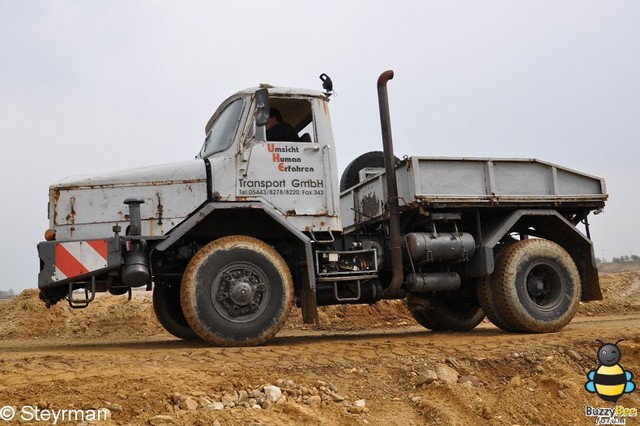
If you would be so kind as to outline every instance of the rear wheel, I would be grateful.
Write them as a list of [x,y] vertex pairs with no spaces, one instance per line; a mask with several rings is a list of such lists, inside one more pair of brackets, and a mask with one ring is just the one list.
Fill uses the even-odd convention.
[[[442,292],[426,294],[418,296],[413,295],[409,295],[407,302],[411,313],[418,323],[425,327],[435,331],[445,330],[456,331],[467,331],[472,329],[481,323],[485,316],[474,294],[467,287],[454,292]],[[424,300],[420,304],[418,299]]]
[[477,293],[479,304],[488,319],[497,327],[507,332],[516,332],[518,330],[509,324],[500,310],[497,302],[494,289],[493,290],[492,276],[489,276],[478,280]]
[[581,289],[579,273],[571,256],[559,245],[551,241],[543,239],[527,239],[516,243],[505,249],[505,253],[494,274],[494,290],[499,310],[510,327],[518,331],[541,333],[557,331],[569,323],[576,313],[580,299]]
[[261,344],[273,337],[281,328],[285,322],[293,301],[293,284],[290,272],[285,262],[275,249],[261,241],[247,236],[232,236],[219,239],[205,246],[191,259],[183,276],[181,294],[182,309],[189,324],[202,339],[213,344],[227,346],[247,346]]
[[[477,296],[479,303],[487,318],[497,327],[507,332],[515,332],[520,331],[509,323],[502,312],[496,298],[494,287],[494,281],[495,273],[489,276],[481,278],[477,281]],[[496,270],[499,269],[501,263],[504,257],[503,255],[506,249],[518,241],[510,239],[503,243],[503,244],[496,252],[495,258]]]
[[180,287],[179,283],[162,283],[154,286],[153,293],[153,307],[157,318],[161,325],[171,334],[179,338],[187,340],[196,340],[200,338],[190,327],[182,311],[180,300]]

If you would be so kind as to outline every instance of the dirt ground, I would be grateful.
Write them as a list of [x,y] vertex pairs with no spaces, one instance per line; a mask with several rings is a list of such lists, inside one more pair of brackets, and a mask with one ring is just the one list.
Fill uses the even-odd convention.
[[[0,303],[0,423],[16,410],[13,423],[49,424],[82,423],[81,414],[107,407],[109,420],[93,422],[87,414],[84,424],[282,425],[287,424],[348,425],[594,425],[598,419],[586,415],[586,407],[615,407],[584,389],[587,371],[598,367],[596,338],[611,343],[622,339],[620,366],[635,374],[635,384],[640,386],[640,267],[601,267],[605,301],[582,304],[576,318],[560,332],[542,335],[504,333],[486,321],[469,333],[434,333],[417,326],[400,301],[367,306],[323,307],[320,326],[303,325],[295,310],[286,328],[265,346],[250,348],[218,348],[174,338],[157,325],[148,293],[136,292],[131,302],[124,296],[101,296],[86,310],[73,310],[61,303],[48,310],[37,300],[37,290],[27,290],[14,299]],[[621,396],[619,406],[640,409],[640,391]],[[640,424],[640,417],[619,417],[628,424]],[[68,418],[59,420],[66,409]]]

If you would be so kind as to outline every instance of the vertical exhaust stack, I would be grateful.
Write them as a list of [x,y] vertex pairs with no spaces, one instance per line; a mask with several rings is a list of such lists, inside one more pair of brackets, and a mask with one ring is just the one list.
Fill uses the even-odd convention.
[[393,147],[387,89],[386,83],[394,77],[394,72],[391,70],[387,70],[380,75],[377,82],[378,97],[381,123],[386,176],[388,205],[390,218],[390,244],[392,267],[392,279],[390,285],[383,291],[383,298],[397,298],[402,296],[400,288],[404,278],[403,270],[402,247],[402,241],[400,229],[398,193],[395,171],[395,159]]

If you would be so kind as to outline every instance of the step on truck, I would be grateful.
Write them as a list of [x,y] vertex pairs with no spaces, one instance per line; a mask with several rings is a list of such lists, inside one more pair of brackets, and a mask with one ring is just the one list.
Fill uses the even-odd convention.
[[[505,332],[545,333],[559,330],[572,320],[580,301],[602,299],[587,216],[601,212],[607,198],[605,180],[536,159],[396,157],[393,151],[387,85],[394,72],[386,70],[377,81],[383,149],[370,151],[351,161],[339,179],[329,112],[332,81],[322,73],[323,91],[262,86],[238,92],[223,102],[205,126],[205,141],[194,161],[67,178],[49,186],[49,227],[38,247],[40,266],[38,281],[41,299],[48,307],[64,299],[74,308],[86,308],[100,291],[122,296],[139,287],[153,292],[153,308],[165,330],[182,339],[201,339],[216,345],[255,345],[265,343],[281,329],[294,305],[298,307],[305,323],[317,323],[319,306],[342,304],[373,304],[384,299],[404,299],[415,321],[429,330],[469,331],[486,317]],[[279,120],[287,123],[289,132],[270,132]]]

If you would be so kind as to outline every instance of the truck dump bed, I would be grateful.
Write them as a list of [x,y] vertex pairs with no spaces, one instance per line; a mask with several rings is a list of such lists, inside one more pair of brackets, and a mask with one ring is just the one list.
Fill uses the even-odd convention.
[[[600,178],[534,159],[443,158],[421,157],[409,157],[396,170],[400,209],[423,206],[429,209],[466,208],[529,208],[588,209],[593,210],[602,208],[607,198],[604,180]],[[381,173],[341,193],[341,213],[344,229],[386,214],[384,203],[387,193],[385,173]]]

